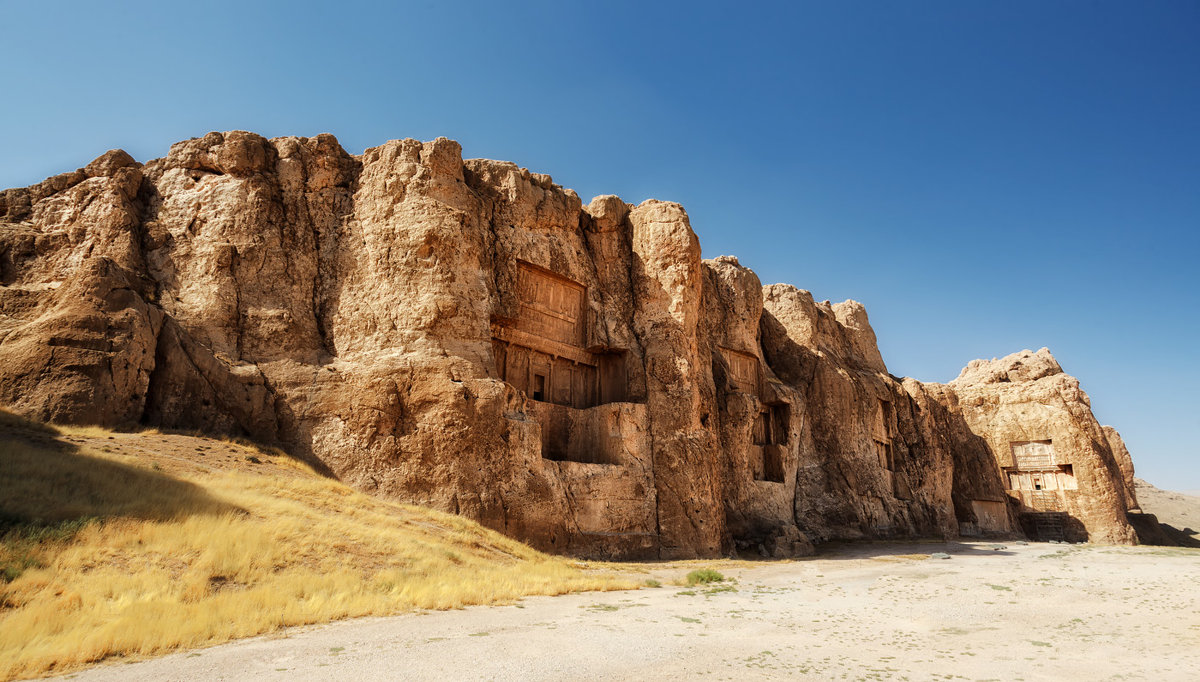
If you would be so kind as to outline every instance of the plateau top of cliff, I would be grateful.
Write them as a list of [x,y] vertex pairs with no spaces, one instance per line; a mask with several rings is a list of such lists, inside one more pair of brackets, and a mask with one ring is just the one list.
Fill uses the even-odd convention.
[[1047,347],[1043,347],[1036,352],[1026,349],[1003,357],[990,360],[978,359],[970,361],[957,378],[949,383],[956,386],[1034,381],[1046,377],[1063,374],[1062,368]]
[[[166,156],[140,163],[122,149],[109,150],[82,168],[52,176],[32,186],[0,189],[0,221],[21,222],[30,220],[32,205],[93,178],[130,178],[125,184],[131,199],[136,193],[143,174],[153,179],[174,168],[242,178],[279,171],[279,162],[304,157],[316,163],[308,163],[306,182],[310,191],[348,185],[355,175],[355,169],[393,145],[415,145],[421,157],[452,159],[469,169],[480,170],[486,168],[519,176],[534,187],[559,191],[578,202],[577,192],[554,183],[550,175],[530,171],[511,162],[486,159],[461,159],[461,145],[443,136],[425,143],[412,139],[391,140],[356,155],[346,152],[333,134],[322,133],[310,138],[287,136],[269,139],[252,132],[235,130],[226,132],[216,132],[174,143]],[[618,221],[631,207],[613,195],[600,195],[586,207],[589,213],[599,218],[616,215]]]

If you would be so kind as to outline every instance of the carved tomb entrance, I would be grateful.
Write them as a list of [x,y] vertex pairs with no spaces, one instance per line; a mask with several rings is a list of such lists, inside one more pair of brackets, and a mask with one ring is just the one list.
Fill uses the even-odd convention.
[[1004,474],[1010,495],[1021,501],[1023,506],[1042,511],[1061,511],[1066,491],[1078,488],[1072,464],[1060,462],[1050,439],[1033,441],[1016,441],[1011,443],[1013,466],[1003,468]]
[[528,408],[542,426],[543,456],[550,459],[600,463],[620,463],[615,448],[607,447],[605,416],[578,412],[603,404],[622,402],[626,399],[625,352],[617,350],[592,351],[585,348],[586,326],[586,286],[529,263],[517,261],[517,313],[515,318],[493,318],[491,327],[493,351],[500,378],[526,394],[532,402]]
[[784,458],[790,424],[790,405],[782,402],[767,402],[759,370],[759,360],[755,355],[731,349],[719,347],[728,368],[727,379],[733,390],[755,396],[759,400],[760,412],[752,427],[751,464],[754,480],[781,483],[785,480]]

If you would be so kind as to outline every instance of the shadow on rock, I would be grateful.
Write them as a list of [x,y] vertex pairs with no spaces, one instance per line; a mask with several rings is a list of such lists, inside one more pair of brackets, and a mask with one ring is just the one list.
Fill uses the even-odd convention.
[[1181,530],[1165,523],[1160,522],[1154,514],[1129,512],[1127,516],[1129,523],[1136,531],[1139,543],[1143,545],[1168,546],[1190,547],[1195,548],[1200,547],[1200,540],[1194,536],[1194,532],[1190,528]]

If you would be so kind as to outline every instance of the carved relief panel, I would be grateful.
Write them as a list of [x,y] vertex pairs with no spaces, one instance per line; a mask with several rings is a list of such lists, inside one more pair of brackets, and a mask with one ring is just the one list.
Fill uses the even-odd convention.
[[1051,440],[1017,441],[1010,443],[1014,466],[1003,468],[1010,494],[1020,498],[1024,505],[1039,510],[1057,510],[1061,504],[1058,491],[1077,490],[1078,486],[1072,464],[1060,463]]
[[586,287],[550,272],[525,263],[518,263],[518,292],[520,311],[515,324],[516,329],[557,342],[577,347],[583,346],[583,315]]
[[499,376],[533,400],[579,409],[603,403],[623,401],[625,396],[625,358],[622,352],[594,353],[584,349],[586,287],[560,275],[524,262],[517,262],[518,308],[516,318],[495,318],[492,323],[493,351]]
[[721,347],[720,351],[729,369],[729,380],[738,391],[759,395],[758,359],[754,355]]
[[1014,465],[1019,469],[1025,470],[1042,469],[1053,467],[1055,463],[1055,454],[1051,440],[1040,440],[1038,441],[1020,441],[1011,443]]

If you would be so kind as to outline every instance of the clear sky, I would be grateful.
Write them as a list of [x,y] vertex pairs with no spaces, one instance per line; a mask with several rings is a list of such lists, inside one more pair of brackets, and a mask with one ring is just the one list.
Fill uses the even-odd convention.
[[1139,475],[1164,488],[1200,491],[1200,369],[1200,4],[1191,0],[1122,2],[1047,1],[747,3],[361,2],[0,2],[0,187],[29,185],[119,146],[143,161],[164,155],[172,142],[216,130],[247,129],[269,136],[334,133],[351,154],[394,138],[447,136],[462,142],[465,156],[505,159],[550,175],[585,198],[613,192],[634,203],[653,196],[685,205],[708,257],[734,253],[767,283],[783,281],[811,290],[817,299],[864,301],[892,373],[947,382],[968,360],[1049,346],[1066,370],[1080,378],[1101,421],[1117,426],[1130,446]]

